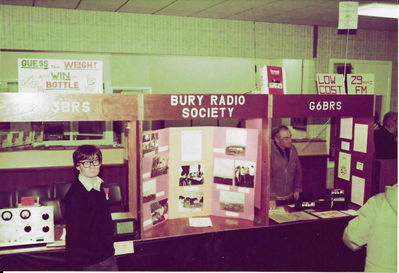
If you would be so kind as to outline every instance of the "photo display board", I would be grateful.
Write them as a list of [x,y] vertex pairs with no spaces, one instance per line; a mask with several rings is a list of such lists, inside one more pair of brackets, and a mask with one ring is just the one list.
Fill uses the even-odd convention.
[[215,216],[232,217],[254,220],[254,203],[258,149],[258,130],[250,129],[223,127],[180,127],[144,132],[142,142],[142,163],[143,229],[146,230],[169,219],[215,215]]

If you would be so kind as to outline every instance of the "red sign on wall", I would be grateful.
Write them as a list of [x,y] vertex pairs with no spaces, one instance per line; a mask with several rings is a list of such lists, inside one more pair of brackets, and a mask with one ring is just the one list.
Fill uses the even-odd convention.
[[284,94],[284,80],[283,69],[282,67],[272,66],[264,66],[261,71],[262,91],[263,93],[272,94]]

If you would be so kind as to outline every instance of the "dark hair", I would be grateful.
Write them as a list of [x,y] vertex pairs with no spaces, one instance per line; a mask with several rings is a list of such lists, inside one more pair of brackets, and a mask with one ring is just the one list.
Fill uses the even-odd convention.
[[272,139],[274,139],[280,131],[284,130],[288,130],[289,132],[289,128],[288,127],[284,125],[280,125],[279,127],[273,129],[272,132],[272,136],[271,134]]
[[73,161],[75,166],[77,166],[80,161],[87,160],[94,158],[96,155],[100,163],[102,163],[102,154],[99,148],[93,145],[81,145],[74,151],[73,156]]
[[393,120],[395,116],[397,119],[397,114],[398,116],[397,112],[389,112],[385,114],[383,118],[383,126],[387,126],[389,122]]

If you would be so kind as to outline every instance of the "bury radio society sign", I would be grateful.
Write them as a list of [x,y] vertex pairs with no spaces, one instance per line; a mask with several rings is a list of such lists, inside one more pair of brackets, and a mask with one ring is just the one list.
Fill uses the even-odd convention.
[[94,60],[69,60],[47,59],[38,59],[20,58],[18,61],[18,72],[19,92],[36,92],[59,93],[103,93],[103,74],[102,61]]

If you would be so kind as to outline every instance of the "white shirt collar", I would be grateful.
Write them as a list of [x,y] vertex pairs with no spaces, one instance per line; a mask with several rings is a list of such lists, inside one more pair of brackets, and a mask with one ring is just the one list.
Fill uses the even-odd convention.
[[97,191],[100,191],[101,183],[104,181],[99,177],[98,176],[92,179],[90,179],[81,174],[79,174],[78,179],[80,181],[87,191],[89,191],[93,189]]

